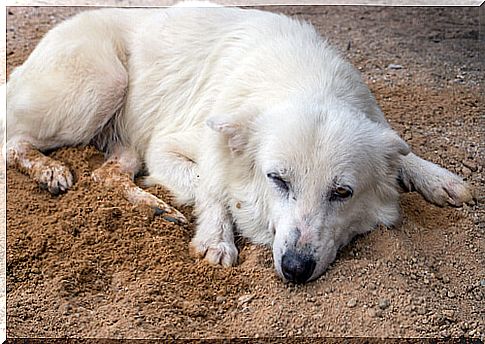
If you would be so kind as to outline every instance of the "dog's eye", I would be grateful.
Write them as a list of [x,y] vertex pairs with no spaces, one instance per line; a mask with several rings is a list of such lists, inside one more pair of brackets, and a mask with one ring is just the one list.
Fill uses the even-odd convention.
[[274,173],[268,173],[267,176],[279,189],[285,192],[288,192],[289,190],[289,183],[283,179],[278,174]]
[[351,188],[348,186],[337,186],[332,192],[332,194],[330,198],[331,201],[336,200],[341,200],[349,198],[352,196],[353,192],[352,188]]

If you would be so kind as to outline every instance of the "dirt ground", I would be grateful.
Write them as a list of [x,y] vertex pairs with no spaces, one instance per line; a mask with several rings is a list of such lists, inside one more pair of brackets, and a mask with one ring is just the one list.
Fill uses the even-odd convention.
[[[83,337],[128,338],[186,337],[195,338],[235,337],[461,337],[484,338],[485,295],[483,197],[485,189],[483,177],[484,99],[480,89],[484,75],[479,53],[485,42],[479,35],[479,8],[345,7],[266,7],[310,21],[360,69],[391,123],[418,154],[463,176],[475,189],[477,203],[459,209],[438,207],[428,204],[416,193],[402,195],[403,225],[394,229],[378,228],[367,235],[361,236],[340,252],[335,262],[322,278],[303,286],[285,284],[275,275],[270,248],[252,245],[239,238],[240,264],[230,269],[215,268],[193,260],[188,253],[188,245],[194,230],[192,225],[182,227],[165,221],[144,210],[132,206],[113,190],[100,189],[90,178],[90,174],[102,161],[102,155],[92,147],[62,149],[52,152],[51,156],[67,164],[75,174],[76,182],[70,192],[53,197],[16,170],[7,170],[7,336],[12,337]],[[7,11],[7,71],[22,63],[45,32],[63,19],[86,8],[9,7]],[[161,187],[148,189],[162,198],[171,199]],[[190,208],[183,211],[193,223]]]

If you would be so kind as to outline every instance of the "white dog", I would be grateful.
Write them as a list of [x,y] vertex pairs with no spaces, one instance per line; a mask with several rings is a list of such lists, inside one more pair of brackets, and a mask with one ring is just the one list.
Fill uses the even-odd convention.
[[191,8],[175,7],[168,9],[106,9],[84,12],[62,23],[48,33],[23,65],[13,72],[7,86],[7,163],[22,170],[54,194],[66,191],[74,182],[68,167],[40,153],[57,147],[94,143],[108,154],[108,161],[92,174],[104,186],[120,187],[131,202],[151,205],[168,220],[185,222],[183,215],[156,197],[135,186],[132,179],[143,163],[148,171],[147,184],[160,184],[170,189],[180,204],[194,203],[198,228],[191,244],[191,252],[213,264],[230,266],[236,263],[238,254],[234,241],[234,229],[256,243],[272,245],[276,271],[285,280],[301,283],[318,278],[335,258],[337,251],[357,234],[371,230],[378,224],[392,225],[399,219],[398,196],[399,185],[406,191],[417,190],[431,203],[458,206],[472,198],[467,185],[456,175],[411,153],[407,145],[388,125],[375,100],[355,69],[340,56],[309,24],[274,13],[233,8]]

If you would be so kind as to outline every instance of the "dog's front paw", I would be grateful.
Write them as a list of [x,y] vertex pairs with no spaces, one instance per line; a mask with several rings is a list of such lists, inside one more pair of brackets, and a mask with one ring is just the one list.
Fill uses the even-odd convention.
[[234,243],[221,241],[216,243],[202,240],[199,240],[195,237],[190,244],[189,249],[192,256],[198,259],[203,259],[212,265],[221,265],[224,267],[229,267],[235,265],[237,261],[238,256],[238,252],[236,247]]
[[450,206],[460,207],[465,203],[469,203],[474,199],[470,188],[467,183],[458,176],[445,169],[435,166],[438,168],[433,171],[434,172],[431,178],[421,185],[415,185],[417,190],[429,201],[437,205],[441,206],[452,205]]

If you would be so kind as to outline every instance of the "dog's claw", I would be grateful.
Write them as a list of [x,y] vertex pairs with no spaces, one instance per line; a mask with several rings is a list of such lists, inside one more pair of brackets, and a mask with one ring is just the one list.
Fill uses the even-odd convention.
[[468,186],[465,182],[462,181],[458,182],[450,183],[443,188],[447,195],[447,203],[452,206],[456,207],[460,207],[464,204],[471,203],[473,200],[473,196]]
[[181,221],[177,219],[169,216],[164,216],[163,218],[167,221],[169,222],[178,223]]
[[177,210],[173,208],[169,207],[169,209],[163,209],[159,207],[154,207],[155,215],[160,215],[167,221],[175,223],[183,224],[187,224],[188,222],[185,216]]
[[[152,207],[153,211],[154,209],[155,215],[162,215],[163,219],[170,222],[182,224],[187,224],[188,222],[184,215],[180,213],[180,212],[173,208],[172,208],[168,211],[159,207]],[[163,214],[168,214],[166,215]]]
[[156,216],[157,215],[162,215],[166,213],[166,211],[157,207],[153,207],[152,209],[154,210]]
[[166,221],[178,223],[183,225],[188,223],[188,222],[184,215],[174,208],[165,203],[164,201],[142,189],[137,186],[131,186],[131,185],[125,188],[125,196],[131,203],[136,204],[142,204],[147,205],[151,207],[155,213],[155,215],[161,215]]

